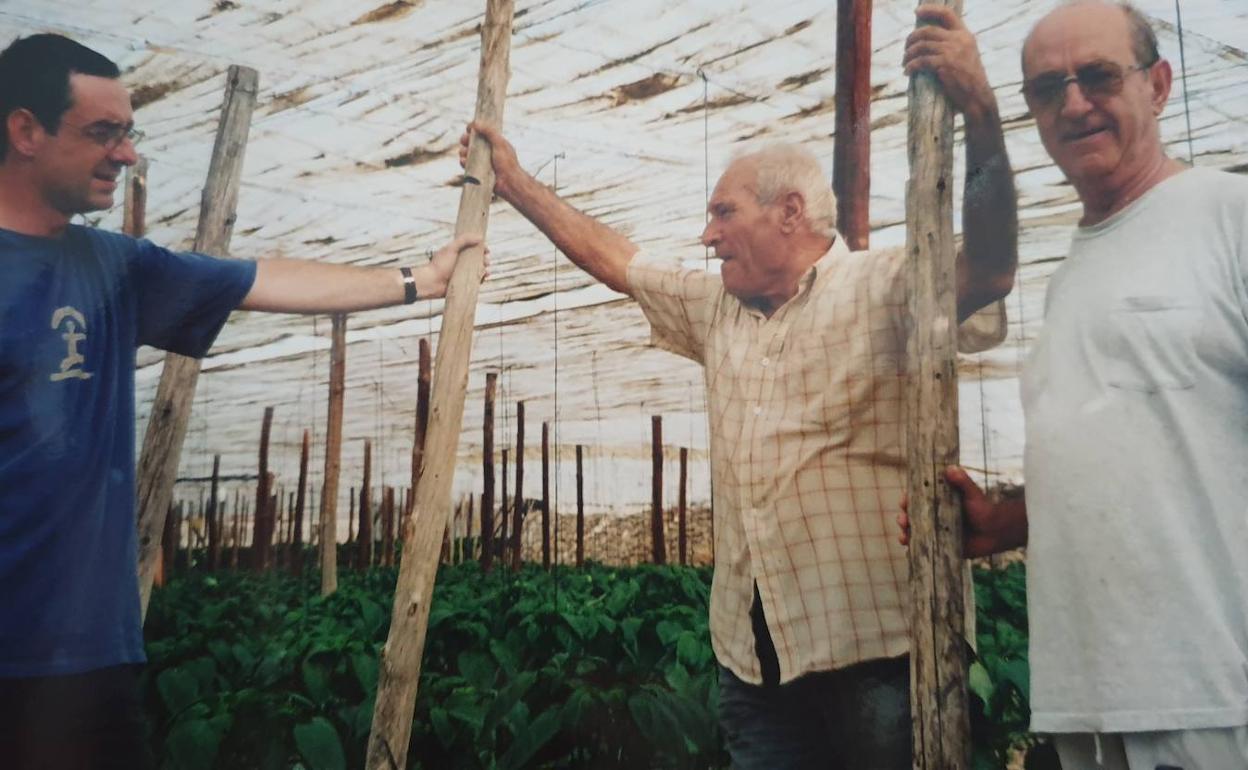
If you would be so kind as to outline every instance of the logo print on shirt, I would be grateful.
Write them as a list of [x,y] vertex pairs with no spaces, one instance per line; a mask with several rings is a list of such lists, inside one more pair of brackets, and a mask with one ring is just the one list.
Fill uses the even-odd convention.
[[81,366],[86,360],[78,351],[78,344],[86,339],[86,325],[84,316],[73,307],[67,306],[58,309],[53,313],[50,327],[54,330],[64,328],[65,333],[60,336],[65,340],[67,347],[67,355],[60,363],[60,371],[50,375],[50,381],[55,382],[73,378],[85,380],[92,378],[92,373],[84,371]]

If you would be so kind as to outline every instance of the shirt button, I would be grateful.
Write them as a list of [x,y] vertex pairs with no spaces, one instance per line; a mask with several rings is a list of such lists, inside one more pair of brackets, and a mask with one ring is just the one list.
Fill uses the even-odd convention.
[[768,367],[770,364],[770,359],[766,357],[765,357],[761,359],[761,365],[764,367]]
[[762,407],[757,405],[756,404],[753,408],[753,412],[755,416],[761,415],[762,411]]

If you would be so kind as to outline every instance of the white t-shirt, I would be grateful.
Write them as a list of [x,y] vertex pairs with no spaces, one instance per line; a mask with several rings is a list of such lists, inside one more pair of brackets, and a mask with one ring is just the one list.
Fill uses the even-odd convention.
[[1022,374],[1026,427],[1025,471],[1029,530],[1028,569],[1032,729],[1039,732],[1112,732],[1239,726],[1248,722],[1248,177],[1193,168],[1169,178],[1108,221],[1076,231],[1068,257],[1049,282],[1044,325]]

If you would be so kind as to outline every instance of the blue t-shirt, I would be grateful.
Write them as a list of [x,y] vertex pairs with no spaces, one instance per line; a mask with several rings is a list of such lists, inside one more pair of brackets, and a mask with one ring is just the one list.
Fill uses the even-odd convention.
[[144,659],[137,577],[134,372],[136,347],[146,344],[190,356],[204,355],[230,313],[250,290],[257,270],[254,262],[171,252],[149,242],[91,228],[72,226],[59,238],[32,237],[0,229],[0,678],[71,674]]

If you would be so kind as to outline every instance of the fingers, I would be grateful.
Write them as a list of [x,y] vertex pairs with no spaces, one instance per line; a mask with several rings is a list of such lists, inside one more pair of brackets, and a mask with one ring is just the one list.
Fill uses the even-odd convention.
[[909,542],[910,529],[910,525],[908,517],[905,513],[901,513],[895,518],[899,528],[898,541],[902,546],[908,546]]
[[964,497],[974,495],[982,495],[982,491],[965,470],[959,466],[949,466],[945,471],[945,478],[953,487],[963,494]]
[[923,24],[938,25],[947,29],[957,29],[965,26],[960,17],[949,6],[937,4],[925,4],[920,6],[915,10],[917,22]]
[[465,250],[482,244],[484,238],[479,234],[462,234],[457,236],[448,244],[447,248],[457,254],[461,253]]

